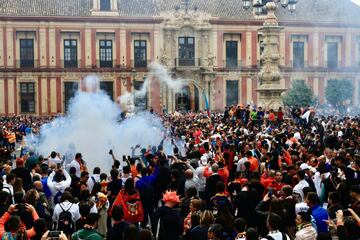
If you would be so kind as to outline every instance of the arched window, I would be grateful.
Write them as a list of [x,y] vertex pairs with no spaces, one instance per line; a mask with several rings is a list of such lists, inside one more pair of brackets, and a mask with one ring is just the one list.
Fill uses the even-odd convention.
[[111,0],[100,0],[100,10],[103,11],[110,11],[111,9]]

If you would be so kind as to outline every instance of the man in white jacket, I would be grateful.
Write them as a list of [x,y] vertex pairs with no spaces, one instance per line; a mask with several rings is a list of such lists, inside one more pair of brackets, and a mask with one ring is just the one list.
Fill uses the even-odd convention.
[[[67,171],[63,169],[60,169],[56,171],[53,171],[50,175],[47,180],[47,184],[51,192],[51,198],[54,202],[56,204],[60,202],[61,195],[63,194],[66,188],[70,187],[71,183],[71,178]],[[65,180],[63,180],[63,175],[65,178]]]

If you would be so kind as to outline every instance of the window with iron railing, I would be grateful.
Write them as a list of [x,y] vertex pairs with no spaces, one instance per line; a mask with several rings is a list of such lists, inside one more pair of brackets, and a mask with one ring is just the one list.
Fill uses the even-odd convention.
[[74,68],[78,67],[77,52],[77,40],[75,39],[65,39],[64,42],[64,67],[67,68]]
[[327,45],[327,67],[330,68],[337,68],[338,66],[338,43],[336,42],[328,42]]
[[195,38],[193,37],[179,37],[179,66],[194,66],[195,64]]
[[304,42],[296,41],[294,41],[293,44],[293,68],[304,68]]
[[145,40],[134,40],[134,67],[137,68],[146,68],[147,66],[147,41]]
[[35,83],[20,83],[20,109],[21,113],[35,113]]
[[238,67],[238,42],[236,41],[226,41],[226,67],[229,68],[234,68]]
[[32,68],[34,67],[34,40],[32,39],[20,39],[20,67],[23,68],[29,67]]
[[102,68],[109,68],[113,67],[113,55],[112,40],[100,40],[99,43],[100,67]]
[[67,112],[69,108],[70,101],[75,95],[79,87],[79,86],[78,82],[64,82],[64,106],[65,112]]

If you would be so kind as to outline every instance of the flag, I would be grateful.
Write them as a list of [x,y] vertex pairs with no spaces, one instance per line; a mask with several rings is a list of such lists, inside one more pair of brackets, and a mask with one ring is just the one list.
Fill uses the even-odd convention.
[[208,117],[210,118],[210,110],[208,101],[204,90],[203,93],[205,103],[205,107],[207,112]]

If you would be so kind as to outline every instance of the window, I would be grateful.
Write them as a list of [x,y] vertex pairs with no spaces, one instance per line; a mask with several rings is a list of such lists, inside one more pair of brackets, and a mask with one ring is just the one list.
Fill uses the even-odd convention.
[[134,43],[134,58],[135,62],[134,67],[137,68],[146,68],[147,66],[147,44],[146,40],[135,40]]
[[226,83],[226,104],[227,106],[236,105],[238,104],[238,96],[239,98],[238,89],[238,80],[227,80]]
[[226,41],[226,67],[229,68],[234,68],[238,67],[238,42],[236,41]]
[[[145,95],[136,95],[134,101],[134,103],[137,109],[140,110],[146,110],[147,108],[147,91]],[[140,81],[133,81],[133,85],[135,90],[141,90],[142,86],[143,86],[144,82]]]
[[100,10],[103,11],[110,11],[111,9],[111,0],[100,0]]
[[71,39],[67,39],[65,40],[64,41],[64,67],[67,68],[75,68],[78,66],[77,59],[77,40]]
[[330,68],[337,68],[338,66],[338,43],[336,42],[328,42],[327,45],[327,67]]
[[21,109],[21,113],[35,113],[35,83],[20,83],[20,93]]
[[179,37],[179,66],[194,66],[195,64],[195,52],[194,41],[195,41],[194,37]]
[[294,41],[293,44],[293,67],[296,68],[304,68],[304,42],[296,41]]
[[112,40],[101,40],[99,41],[100,57],[100,67],[102,68],[106,67],[111,68],[113,65],[113,61],[112,44]]
[[64,104],[65,112],[67,112],[69,108],[70,100],[74,97],[79,85],[78,82],[64,82]]
[[113,82],[111,81],[101,81],[100,84],[100,89],[104,91],[110,98],[112,101],[114,97],[113,94]]
[[28,67],[33,68],[34,66],[34,40],[32,39],[20,39],[20,67]]

